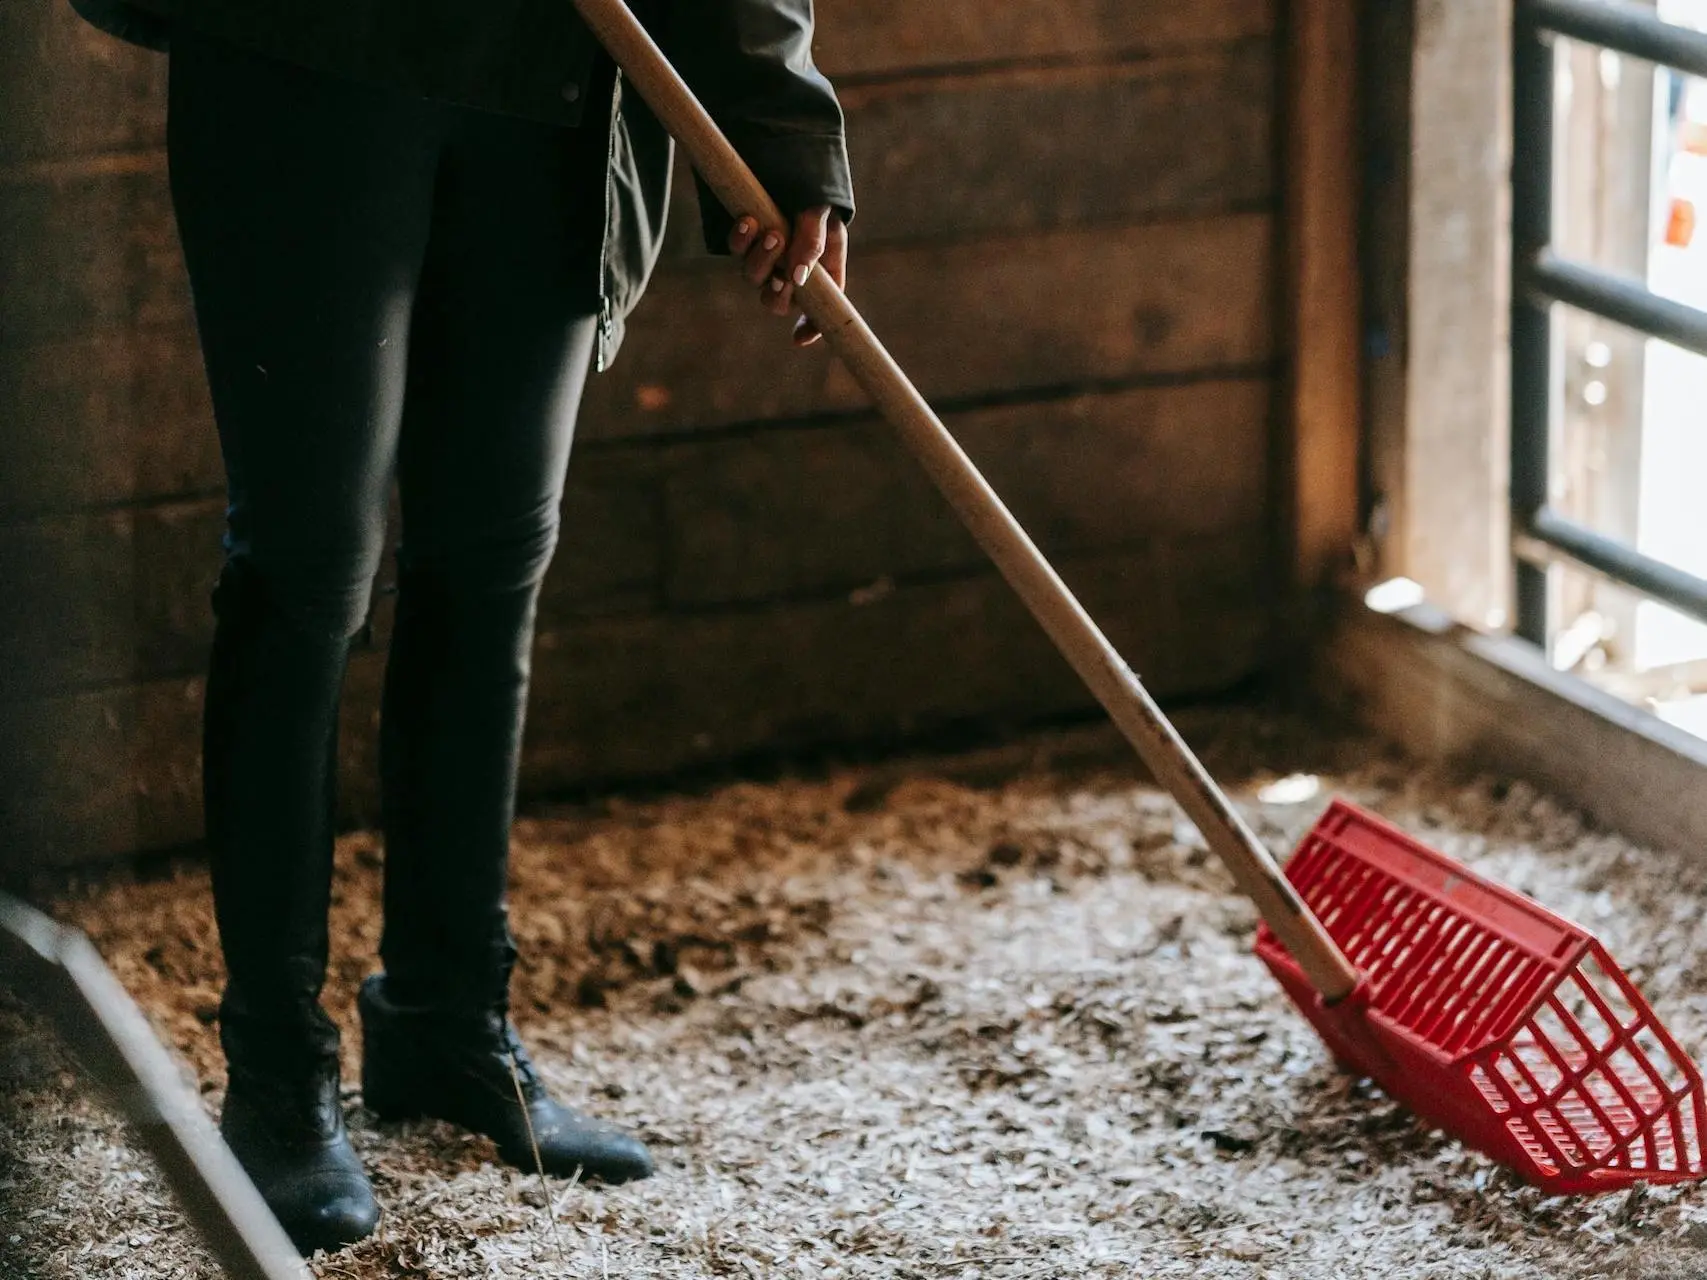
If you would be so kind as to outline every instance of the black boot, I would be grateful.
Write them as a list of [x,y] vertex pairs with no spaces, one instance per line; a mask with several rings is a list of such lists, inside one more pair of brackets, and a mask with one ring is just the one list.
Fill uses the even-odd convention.
[[633,1135],[562,1105],[549,1096],[518,1039],[501,1002],[479,1010],[449,1012],[430,1006],[404,1006],[391,1002],[382,974],[365,980],[358,1000],[363,1029],[363,1084],[365,1104],[384,1121],[426,1117],[442,1119],[492,1138],[505,1162],[530,1171],[535,1168],[535,1142],[539,1165],[548,1174],[617,1184],[650,1176],[654,1168],[647,1150]]
[[354,619],[325,617],[305,605],[302,590],[266,578],[244,557],[228,561],[215,594],[216,631],[207,691],[204,754],[206,816],[216,915],[228,978],[220,1009],[220,1035],[230,1072],[221,1126],[228,1144],[299,1249],[337,1248],[371,1234],[379,1217],[373,1191],[347,1138],[338,1093],[338,1032],[318,1002],[328,953],[327,918],[332,870],[337,710]]
[[306,1256],[318,1249],[335,1250],[368,1237],[377,1225],[380,1211],[371,1186],[348,1139],[340,1099],[336,1058],[308,1069],[263,1074],[233,1069],[220,1123],[225,1140],[297,1248]]

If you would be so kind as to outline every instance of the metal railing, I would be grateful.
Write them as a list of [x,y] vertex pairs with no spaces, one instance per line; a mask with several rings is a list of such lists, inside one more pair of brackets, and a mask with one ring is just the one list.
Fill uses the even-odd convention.
[[1553,625],[1549,569],[1560,562],[1582,568],[1707,622],[1707,581],[1570,519],[1550,506],[1553,443],[1563,403],[1560,341],[1553,304],[1562,303],[1693,352],[1707,355],[1707,312],[1658,296],[1638,281],[1555,255],[1553,241],[1555,52],[1552,37],[1561,36],[1695,75],[1707,76],[1707,34],[1664,22],[1649,8],[1619,0],[1517,0],[1513,71],[1512,258],[1510,502],[1515,562],[1515,629],[1522,638],[1546,646]]

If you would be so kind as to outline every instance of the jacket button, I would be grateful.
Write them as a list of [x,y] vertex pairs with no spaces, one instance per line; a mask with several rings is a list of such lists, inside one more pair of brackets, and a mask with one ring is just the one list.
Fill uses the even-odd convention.
[[573,104],[578,101],[581,95],[581,89],[577,83],[570,82],[564,84],[561,89],[561,97],[567,103]]

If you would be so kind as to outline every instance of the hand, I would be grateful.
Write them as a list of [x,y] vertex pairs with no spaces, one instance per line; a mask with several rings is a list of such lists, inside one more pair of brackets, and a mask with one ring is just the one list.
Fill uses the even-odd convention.
[[[828,205],[805,211],[796,218],[792,238],[785,244],[780,230],[761,231],[758,220],[750,215],[738,220],[730,235],[729,248],[736,257],[744,259],[743,274],[750,283],[759,287],[759,304],[778,317],[790,315],[796,289],[804,284],[813,269],[823,269],[839,287],[845,287],[848,250],[847,227]],[[810,320],[801,315],[795,326],[793,341],[797,347],[811,346],[822,336]]]

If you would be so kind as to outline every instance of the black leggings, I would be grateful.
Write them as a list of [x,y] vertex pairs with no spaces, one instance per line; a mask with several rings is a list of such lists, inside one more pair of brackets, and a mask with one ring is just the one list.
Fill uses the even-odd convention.
[[386,857],[382,959],[400,997],[425,1001],[499,1000],[513,954],[502,903],[538,587],[553,552],[573,426],[595,339],[605,151],[602,127],[571,131],[448,107],[311,74],[180,33],[172,55],[169,127],[170,179],[229,484],[227,559],[214,598],[216,625],[205,716],[204,798],[218,922],[229,973],[221,1026],[229,1055],[325,1052],[337,1042],[318,1000],[326,966],[339,698],[351,642],[362,630],[383,548],[390,487],[397,480],[402,513],[397,610],[383,696],[381,746]]

